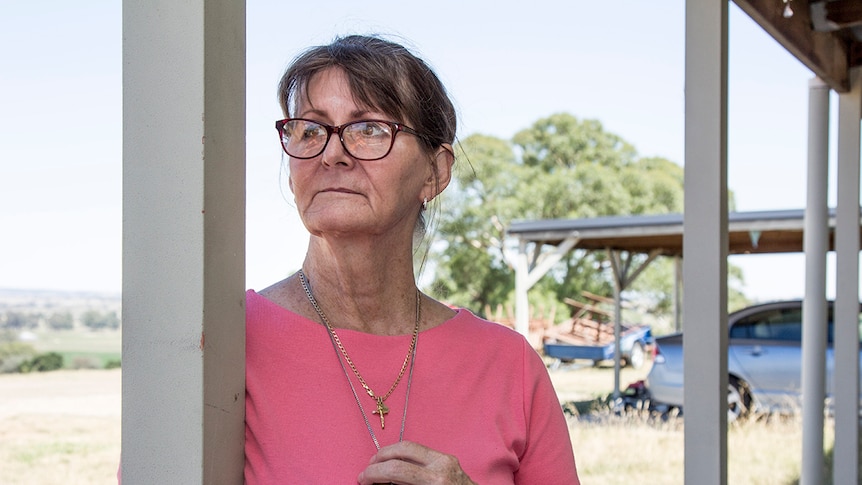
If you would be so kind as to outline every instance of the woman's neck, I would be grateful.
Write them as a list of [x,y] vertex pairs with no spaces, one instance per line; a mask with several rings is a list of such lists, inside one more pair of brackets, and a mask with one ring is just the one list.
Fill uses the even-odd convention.
[[364,245],[351,240],[349,244],[312,237],[303,267],[311,292],[332,325],[336,328],[347,328],[375,334],[394,335],[411,333],[414,327],[417,304],[412,255],[409,251],[399,251],[379,242],[370,242]]

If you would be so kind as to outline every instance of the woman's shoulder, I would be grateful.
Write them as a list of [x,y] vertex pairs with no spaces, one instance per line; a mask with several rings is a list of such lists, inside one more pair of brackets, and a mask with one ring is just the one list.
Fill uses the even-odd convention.
[[454,330],[456,330],[460,333],[474,334],[476,338],[492,338],[497,341],[501,340],[510,342],[519,345],[525,341],[524,337],[513,329],[502,324],[486,319],[475,314],[471,310],[464,308],[459,308],[455,309],[457,313],[450,321]]
[[253,289],[248,289],[246,292],[246,310],[247,314],[252,312],[271,311],[279,309],[290,312],[290,310],[279,304],[271,298],[265,296],[265,292],[259,292]]
[[274,306],[296,314],[303,315],[303,312],[299,311],[305,301],[305,295],[297,290],[297,285],[292,281],[296,276],[292,276],[271,285],[259,291],[252,289],[247,290],[247,305],[251,308],[255,307],[270,308]]
[[295,306],[289,301],[265,291],[259,292],[253,289],[246,290],[246,325],[257,325],[261,322],[273,321],[282,322],[308,322],[308,318],[295,310]]
[[[461,308],[455,317],[438,328],[439,332],[434,334],[432,341],[434,350],[447,355],[458,355],[460,360],[473,362],[477,369],[484,368],[485,363],[493,361],[503,374],[525,372],[532,373],[544,371],[545,367],[540,357],[525,336],[511,328],[476,315],[468,309]],[[424,345],[420,337],[420,346]]]

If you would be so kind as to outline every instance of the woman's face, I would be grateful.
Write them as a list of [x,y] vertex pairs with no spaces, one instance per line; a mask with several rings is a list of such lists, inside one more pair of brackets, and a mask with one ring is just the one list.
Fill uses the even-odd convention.
[[[370,161],[358,160],[347,154],[337,135],[332,135],[323,153],[312,159],[290,159],[290,187],[295,197],[299,213],[307,229],[314,235],[378,235],[397,231],[410,239],[423,199],[434,197],[434,176],[431,169],[431,155],[422,149],[418,138],[407,133],[399,132],[390,153],[382,159]],[[343,70],[332,67],[311,77],[305,92],[301,93],[295,116],[334,126],[357,120],[372,119],[409,123],[382,112],[372,111],[356,104]]]

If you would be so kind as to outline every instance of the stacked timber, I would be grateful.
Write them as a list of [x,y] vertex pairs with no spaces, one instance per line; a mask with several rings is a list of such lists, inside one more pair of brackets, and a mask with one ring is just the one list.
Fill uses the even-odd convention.
[[613,314],[604,307],[613,303],[612,299],[586,292],[581,292],[585,301],[580,301],[570,298],[565,298],[563,302],[575,308],[572,318],[562,324],[553,326],[547,329],[545,333],[545,339],[574,345],[605,345],[614,341],[614,329]]

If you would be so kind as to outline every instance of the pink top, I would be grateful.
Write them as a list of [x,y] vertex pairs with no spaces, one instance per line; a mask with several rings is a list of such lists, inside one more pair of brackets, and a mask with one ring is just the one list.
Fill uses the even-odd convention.
[[[485,321],[462,309],[454,318],[419,335],[403,438],[455,456],[472,480],[481,484],[579,484],[567,425],[543,362],[521,335],[505,327]],[[288,311],[251,290],[247,294],[246,416],[245,477],[247,484],[353,484],[376,450],[324,325]],[[379,336],[339,328],[338,335],[364,379],[379,396],[385,393],[394,381],[407,352],[411,336]],[[383,430],[372,400],[347,368],[378,441],[384,446],[398,442],[410,368],[386,403],[390,410]]]

